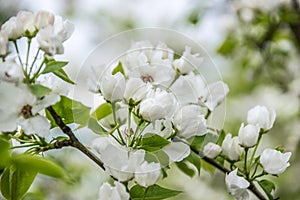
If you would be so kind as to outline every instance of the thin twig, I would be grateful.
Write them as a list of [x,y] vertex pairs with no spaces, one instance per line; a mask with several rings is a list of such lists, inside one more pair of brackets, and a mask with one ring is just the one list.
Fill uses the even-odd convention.
[[78,149],[92,160],[100,167],[104,170],[105,170],[103,162],[95,155],[90,151],[81,143],[79,141],[74,134],[70,128],[64,123],[62,119],[51,106],[47,108],[47,109],[53,118],[58,127],[67,135],[69,136],[70,140],[70,142],[68,146],[72,146]]

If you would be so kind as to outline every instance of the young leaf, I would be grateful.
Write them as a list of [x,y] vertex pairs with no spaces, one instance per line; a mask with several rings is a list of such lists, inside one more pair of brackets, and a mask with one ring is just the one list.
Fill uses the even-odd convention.
[[1,184],[1,192],[4,197],[9,200],[18,200],[22,198],[27,191],[31,185],[36,176],[37,172],[35,170],[31,169],[26,169],[21,166],[16,166],[12,165],[10,168],[6,168],[1,178],[1,183],[5,183],[6,184]]
[[124,76],[125,73],[121,62],[119,61],[118,65],[116,66],[112,72],[112,75],[114,75],[119,72],[123,74]]
[[271,193],[273,189],[274,191],[275,187],[275,186],[273,182],[266,180],[261,180],[257,182],[259,183],[259,184],[266,194],[268,196],[269,200],[273,200],[274,199]]
[[223,128],[219,134],[219,137],[217,142],[215,143],[220,146],[221,146],[226,135],[225,130],[224,132]]
[[55,61],[51,61],[47,63],[46,62],[46,66],[42,73],[42,74],[51,73],[49,72],[54,72],[61,69],[69,63],[67,62],[61,61],[57,61],[53,60]]
[[108,132],[99,124],[97,120],[92,117],[91,116],[88,122],[88,126],[87,127],[95,133],[98,134],[104,134]]
[[55,163],[51,161],[37,156],[25,155],[17,155],[19,156],[12,157],[12,162],[17,166],[25,170],[33,170],[42,174],[54,177],[59,178],[63,177],[65,175],[64,171],[60,166]]
[[141,143],[140,148],[151,152],[151,151],[155,151],[159,150],[163,147],[169,144],[170,142],[166,139],[156,134],[146,133],[142,139]]
[[200,175],[201,167],[201,160],[199,156],[195,153],[191,151],[190,155],[183,160],[185,160],[189,162],[195,166],[197,170],[199,175]]
[[112,113],[112,107],[110,103],[104,103],[100,105],[92,114],[92,116],[95,116],[97,120],[99,120],[107,116]]
[[[61,101],[52,106],[53,108],[59,116],[61,116],[65,124],[76,123],[83,126],[81,127],[88,125],[88,124],[90,117],[90,108],[77,101],[76,101],[64,96],[61,96]],[[52,117],[46,109],[46,115],[49,120],[50,120],[52,128],[53,127],[57,126],[56,125],[53,118]]]
[[68,76],[64,70],[62,69],[61,69],[51,72],[63,80],[71,84],[75,84]]
[[153,185],[146,188],[139,185],[134,185],[130,190],[130,196],[132,200],[160,200],[165,199],[176,196],[177,195],[181,193],[181,191],[172,190],[170,189],[164,188],[158,185]]
[[51,89],[42,85],[38,84],[33,84],[35,85],[30,85],[29,88],[32,93],[36,96],[40,98],[41,97],[43,97],[51,92]]
[[167,154],[163,151],[158,151],[150,152],[146,151],[145,158],[146,161],[150,163],[153,162],[160,163],[162,167],[163,166],[168,166],[169,164],[169,158]]
[[176,166],[184,173],[190,177],[192,178],[195,174],[195,171],[191,168],[183,161],[179,162],[176,162]]
[[9,141],[3,140],[5,139],[0,138],[0,170],[1,168],[6,166],[9,158],[9,150],[10,146],[8,142]]

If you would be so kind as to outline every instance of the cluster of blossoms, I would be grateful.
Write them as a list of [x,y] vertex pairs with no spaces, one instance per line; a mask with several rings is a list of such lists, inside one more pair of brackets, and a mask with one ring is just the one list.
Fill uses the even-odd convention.
[[[227,85],[220,81],[206,85],[200,74],[200,68],[204,58],[197,54],[193,54],[188,46],[179,58],[175,60],[173,50],[167,47],[167,45],[160,42],[156,47],[147,41],[135,42],[125,55],[115,64],[101,68],[97,74],[97,69],[93,69],[95,77],[89,81],[90,90],[96,93],[100,93],[108,104],[112,106],[112,113],[99,122],[110,135],[97,138],[93,143],[93,148],[98,152],[107,172],[120,181],[128,181],[134,178],[135,182],[144,187],[148,187],[155,184],[161,176],[161,170],[172,162],[180,162],[190,154],[190,148],[186,141],[190,140],[197,136],[204,136],[207,132],[206,116],[216,108],[224,99],[228,91]],[[164,154],[164,161],[153,159],[153,155]]]
[[[20,11],[16,16],[12,17],[1,26],[0,35],[0,97],[0,132],[12,132],[16,130],[20,130],[26,134],[37,134],[44,137],[49,136],[50,124],[43,110],[49,106],[54,104],[60,100],[60,95],[66,95],[67,91],[64,82],[59,77],[58,70],[63,70],[53,66],[58,64],[52,56],[63,53],[63,43],[72,33],[74,29],[73,25],[65,19],[65,21],[59,16],[55,16],[51,12],[41,11],[34,13],[27,11]],[[27,52],[23,54],[19,49],[23,46],[23,41],[27,41]],[[65,65],[68,63],[61,62]]]

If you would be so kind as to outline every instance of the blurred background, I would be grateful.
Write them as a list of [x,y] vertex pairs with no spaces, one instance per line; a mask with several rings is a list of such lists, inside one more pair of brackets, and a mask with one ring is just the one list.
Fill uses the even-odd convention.
[[[299,199],[300,193],[300,184],[298,180],[300,176],[300,145],[300,107],[299,103],[300,93],[300,9],[298,0],[208,0],[204,1],[186,0],[163,1],[159,0],[112,0],[108,1],[86,0],[45,0],[41,1],[23,0],[0,0],[0,24],[21,10],[35,11],[45,9],[69,19],[75,26],[75,31],[71,38],[65,43],[65,54],[58,57],[62,60],[67,60],[71,62],[66,69],[73,79],[82,77],[78,73],[85,60],[96,45],[108,38],[123,31],[139,28],[150,27],[159,27],[174,30],[184,34],[204,47],[222,76],[223,80],[229,85],[230,92],[226,101],[226,115],[224,127],[226,131],[236,135],[241,123],[246,120],[247,111],[255,105],[264,105],[275,109],[277,113],[276,125],[264,139],[263,147],[271,147],[280,146],[287,151],[292,151],[291,165],[285,173],[278,178],[272,178],[276,184],[275,194],[284,199]],[[37,179],[25,199],[32,200],[36,199],[63,200],[91,200],[96,199],[99,188],[103,181],[108,178],[97,166],[76,151],[67,148],[60,151],[53,151],[46,154],[56,158],[70,173],[71,179],[67,182],[59,181],[42,176]],[[203,170],[200,177],[188,178],[174,166],[170,173],[172,175],[166,180],[161,180],[160,185],[185,191],[184,194],[172,199],[198,200],[215,199],[233,199],[227,192],[224,182],[224,175],[216,171],[213,175]],[[96,136],[86,130],[82,130],[77,133],[79,138],[87,144]]]

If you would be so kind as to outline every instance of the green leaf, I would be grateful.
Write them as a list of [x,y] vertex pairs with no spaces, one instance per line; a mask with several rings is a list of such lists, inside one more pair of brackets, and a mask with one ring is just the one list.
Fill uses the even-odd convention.
[[107,132],[98,122],[97,120],[92,117],[91,117],[88,122],[88,128],[94,132],[94,133],[99,134],[106,134]]
[[9,149],[10,147],[9,142],[1,138],[0,139],[0,169],[4,167],[8,164],[9,154]]
[[1,178],[1,192],[4,197],[9,200],[17,200],[21,199],[28,190],[36,176],[37,172],[35,171],[36,170],[23,168],[22,166],[16,166],[12,165],[10,168],[6,168]]
[[198,150],[202,150],[205,145],[210,142],[215,143],[218,141],[218,136],[214,134],[210,133],[208,133],[202,136],[197,136],[193,138],[192,137],[191,146],[194,148]]
[[172,190],[170,189],[164,188],[158,185],[153,185],[147,188],[143,187],[139,185],[134,185],[130,190],[130,196],[132,200],[160,200],[168,198],[173,197],[181,193],[181,191]]
[[17,166],[25,170],[33,170],[42,174],[58,178],[60,178],[64,177],[65,173],[63,169],[58,165],[55,163],[51,161],[37,156],[25,155],[17,155],[19,156],[12,157],[12,163],[13,163]]
[[46,66],[42,73],[43,74],[44,74],[57,71],[61,69],[69,63],[67,62],[61,61],[57,61],[53,60],[55,61],[51,61],[47,63],[46,62]]
[[218,53],[223,55],[227,55],[231,53],[232,53],[235,48],[237,44],[237,42],[230,34],[224,41],[221,45],[217,50]]
[[112,75],[114,75],[119,72],[123,74],[124,76],[125,73],[121,62],[119,61],[118,65],[116,66],[112,72]]
[[169,164],[169,157],[165,152],[161,150],[162,151],[158,151],[150,152],[146,151],[145,158],[146,161],[150,163],[153,162],[160,163],[162,167],[163,166],[168,166]]
[[190,155],[183,160],[185,160],[189,162],[195,166],[197,170],[199,175],[200,175],[201,167],[201,160],[199,156],[195,153],[191,151]]
[[29,88],[32,93],[36,96],[40,98],[41,97],[43,97],[51,92],[51,89],[42,85],[38,84],[33,84],[35,85],[29,85]]
[[220,146],[221,146],[226,135],[225,130],[224,132],[223,128],[219,134],[219,137],[217,142],[215,143]]
[[[59,102],[52,106],[58,115],[62,117],[64,123],[67,124],[74,123],[78,124],[82,126],[87,126],[90,118],[90,108],[77,101],[76,101],[64,96],[61,96],[61,100]],[[46,109],[46,115],[49,120],[50,120],[52,128],[53,127],[57,126],[56,125],[54,120],[48,111]]]
[[215,167],[203,160],[201,160],[201,163],[202,169],[208,172],[212,175],[213,175],[215,171]]
[[56,71],[51,72],[63,80],[71,84],[75,84],[68,76],[64,70],[62,69],[60,69]]
[[268,180],[261,180],[257,182],[259,183],[259,184],[266,194],[268,196],[269,200],[273,200],[274,199],[271,193],[273,189],[274,191],[275,187],[274,183]]
[[141,145],[138,147],[141,149],[143,149],[147,151],[155,151],[159,150],[163,147],[169,144],[170,142],[166,139],[156,134],[146,133],[148,134],[145,134],[141,141]]
[[96,119],[99,120],[104,118],[112,113],[112,107],[110,103],[104,103],[99,106],[98,107],[92,114],[93,117],[94,115]]
[[184,173],[189,176],[192,177],[195,175],[195,171],[186,164],[185,161],[180,161],[182,162],[176,162],[176,166]]

